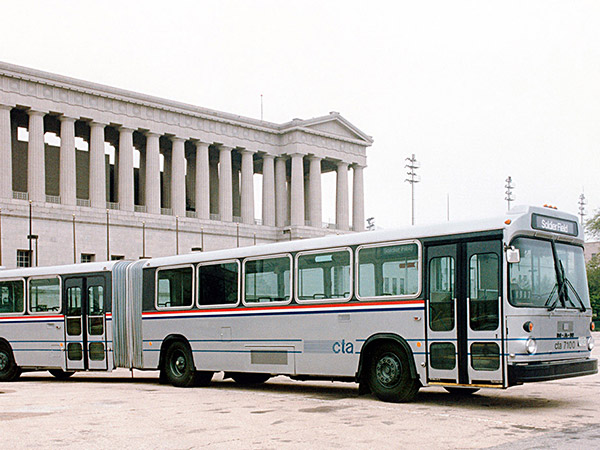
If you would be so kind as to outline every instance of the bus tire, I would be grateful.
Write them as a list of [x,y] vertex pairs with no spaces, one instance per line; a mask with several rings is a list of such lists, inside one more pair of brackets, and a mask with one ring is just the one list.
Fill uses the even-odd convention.
[[479,388],[466,388],[448,387],[444,387],[445,390],[449,393],[453,395],[460,396],[467,396],[471,395],[480,390]]
[[396,403],[412,401],[415,397],[420,387],[418,380],[412,378],[408,358],[403,350],[399,346],[392,343],[385,343],[376,347],[370,359],[367,377],[369,387],[376,397],[383,401]]
[[17,365],[14,359],[13,353],[11,348],[6,344],[0,342],[0,382],[14,381],[14,380],[18,379],[21,373],[21,369]]
[[249,373],[238,372],[230,374],[231,378],[237,383],[241,385],[256,385],[263,384],[271,378],[271,375],[266,373]]
[[49,373],[59,380],[65,380],[71,377],[76,372],[72,371],[65,371],[61,369],[48,369]]
[[165,357],[165,375],[169,383],[177,387],[190,387],[194,385],[196,371],[195,370],[194,363],[191,350],[187,344],[181,341],[175,341],[167,349]]

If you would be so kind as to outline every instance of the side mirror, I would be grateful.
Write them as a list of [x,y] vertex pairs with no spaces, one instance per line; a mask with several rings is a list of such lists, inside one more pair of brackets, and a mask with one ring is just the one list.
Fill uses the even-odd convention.
[[510,247],[506,249],[506,256],[508,263],[519,263],[520,261],[520,250],[514,247]]

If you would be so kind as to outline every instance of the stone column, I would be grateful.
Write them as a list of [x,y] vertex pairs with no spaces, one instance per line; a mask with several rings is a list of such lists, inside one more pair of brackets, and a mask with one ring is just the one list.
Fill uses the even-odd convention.
[[209,219],[210,214],[209,167],[209,143],[197,142],[196,145],[196,162],[195,195],[195,199],[197,218],[202,219]]
[[336,203],[336,225],[338,230],[348,230],[349,224],[349,215],[348,192],[348,163],[341,161],[337,163]]
[[185,140],[178,137],[173,137],[172,140],[173,144],[172,151],[171,178],[171,206],[173,215],[184,217],[186,216],[186,204],[185,181]]
[[254,172],[253,153],[255,152],[248,150],[242,150],[241,185],[241,214],[242,222],[248,224],[254,224],[254,200],[253,177]]
[[159,134],[150,132],[146,133],[147,139],[146,145],[145,188],[145,201],[147,213],[154,214],[160,214],[161,202],[160,179],[160,167]]
[[60,193],[61,203],[65,205],[72,206],[76,206],[76,160],[75,137],[75,118],[64,116],[60,116],[61,125],[60,132],[60,169],[59,173],[60,177]]
[[262,219],[263,225],[270,226],[275,226],[275,185],[274,162],[274,156],[266,153],[263,157],[263,174],[262,197]]
[[218,161],[214,160],[210,160],[210,152],[209,154],[209,178],[210,190],[209,195],[210,203],[210,207],[209,209],[211,214],[219,215],[219,166]]
[[45,202],[45,155],[44,132],[44,125],[43,120],[45,113],[39,111],[29,110],[29,129],[28,158],[28,187],[29,199],[35,202]]
[[364,188],[363,171],[364,167],[356,164],[352,166],[353,168],[353,209],[352,224],[354,231],[364,231],[364,224],[365,220],[364,213]]
[[240,186],[240,166],[232,161],[232,215],[235,217],[241,217],[241,209]]
[[232,222],[232,164],[231,155],[232,147],[220,146],[219,173],[219,212],[221,221]]
[[309,172],[309,196],[310,194],[309,203],[309,208],[310,214],[309,214],[311,226],[321,228],[322,226],[322,200],[321,177],[321,158],[312,155],[309,159],[310,163]]
[[118,198],[120,210],[132,212],[134,209],[134,183],[133,160],[133,130],[125,127],[120,127],[119,144],[118,179]]
[[90,159],[89,180],[89,194],[91,207],[94,208],[106,209],[106,172],[104,140],[104,132],[105,124],[96,122],[90,122],[90,132],[89,155]]
[[285,157],[278,157],[275,161],[275,192],[276,214],[276,226],[281,227],[286,225],[288,214],[288,198],[287,185],[286,162]]
[[3,172],[0,178],[0,198],[12,199],[12,155],[11,122],[10,116],[11,106],[0,104],[0,166]]
[[304,179],[303,156],[302,154],[293,154],[291,157],[291,199],[290,222],[292,226],[305,226],[304,217]]

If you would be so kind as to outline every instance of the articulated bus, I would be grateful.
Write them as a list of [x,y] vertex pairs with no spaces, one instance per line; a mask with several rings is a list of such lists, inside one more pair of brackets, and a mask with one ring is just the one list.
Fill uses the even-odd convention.
[[591,358],[593,324],[583,256],[583,233],[575,217],[549,208],[516,207],[501,217],[489,220],[359,233],[128,262],[104,262],[0,271],[0,381],[14,380],[24,371],[47,370],[58,378],[66,378],[79,371],[110,371],[116,368],[159,370],[161,381],[178,386],[208,385],[216,371],[242,384],[261,383],[278,374],[298,380],[339,380],[359,383],[359,393],[371,392],[384,401],[410,401],[421,387],[442,386],[451,392],[467,394],[482,388],[506,388],[528,382],[543,381],[597,373],[597,360]]

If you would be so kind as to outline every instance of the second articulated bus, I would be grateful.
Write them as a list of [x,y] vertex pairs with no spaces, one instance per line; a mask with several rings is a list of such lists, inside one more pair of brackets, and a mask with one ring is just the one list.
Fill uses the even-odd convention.
[[505,388],[521,384],[597,373],[597,361],[589,356],[593,347],[591,312],[583,253],[583,234],[575,217],[548,208],[518,207],[496,219],[390,231],[378,231],[128,262],[111,262],[0,271],[0,382],[16,379],[22,371],[46,370],[63,379],[78,371],[110,371],[119,367],[160,371],[161,378],[177,386],[207,385],[216,371],[241,383],[261,383],[278,374],[300,380],[321,379],[357,382],[361,392],[371,392],[384,401],[407,401],[413,399],[420,387],[438,385],[454,392],[469,393],[481,388]]

